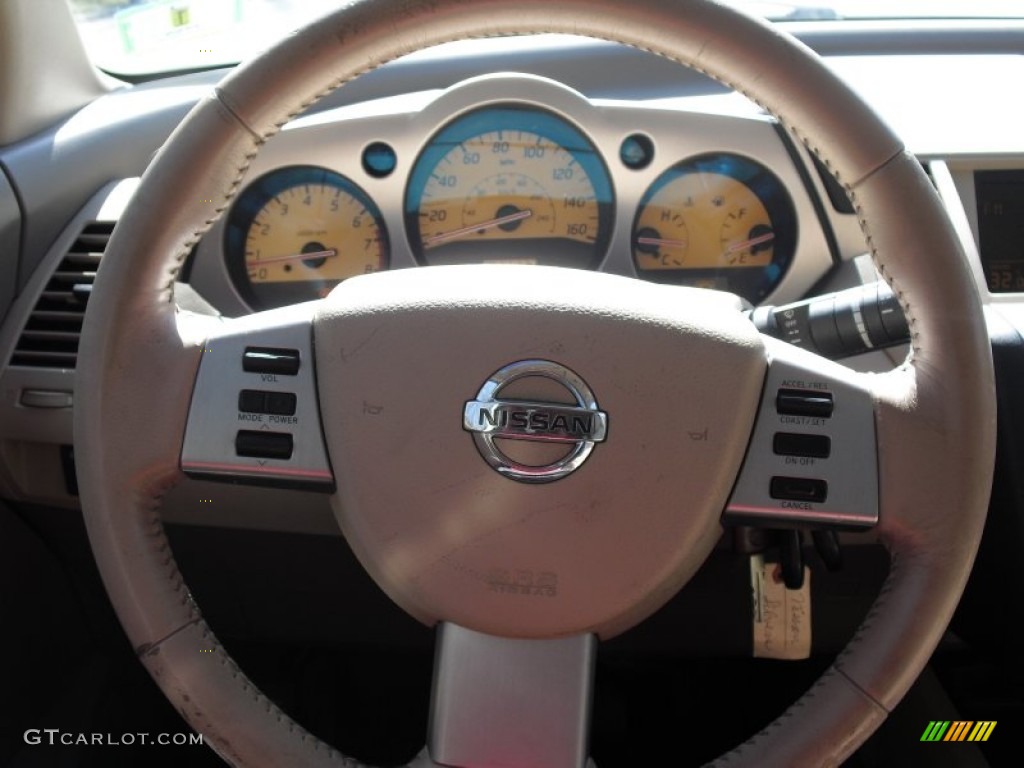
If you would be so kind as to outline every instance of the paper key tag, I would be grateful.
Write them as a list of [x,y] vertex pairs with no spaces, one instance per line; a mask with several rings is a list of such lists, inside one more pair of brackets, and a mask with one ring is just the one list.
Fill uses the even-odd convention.
[[753,606],[753,657],[792,660],[806,659],[810,656],[811,642],[811,622],[810,569],[804,566],[804,585],[798,590],[787,590],[782,580],[777,563],[765,562],[762,555],[753,555],[750,562]]

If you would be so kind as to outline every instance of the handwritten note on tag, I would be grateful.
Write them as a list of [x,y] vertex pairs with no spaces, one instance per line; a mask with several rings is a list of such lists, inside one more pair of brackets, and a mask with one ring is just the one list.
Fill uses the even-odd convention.
[[811,576],[809,568],[804,567],[804,583],[800,590],[787,590],[778,572],[778,563],[764,562],[763,555],[753,555],[750,562],[753,608],[753,657],[792,660],[806,659],[810,656],[811,642],[811,601],[810,590]]

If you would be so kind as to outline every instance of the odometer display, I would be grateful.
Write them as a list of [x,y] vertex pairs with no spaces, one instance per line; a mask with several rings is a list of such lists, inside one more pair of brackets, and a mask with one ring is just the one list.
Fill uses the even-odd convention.
[[504,107],[484,109],[462,117],[441,130],[421,153],[411,176],[405,199],[405,217],[412,250],[420,264],[517,263],[596,268],[607,251],[611,228],[612,194],[606,168],[586,136],[557,116],[533,109]]

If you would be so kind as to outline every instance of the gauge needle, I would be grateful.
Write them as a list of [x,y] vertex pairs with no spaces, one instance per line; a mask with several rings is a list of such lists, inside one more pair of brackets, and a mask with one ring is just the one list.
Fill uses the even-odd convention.
[[304,261],[314,259],[324,259],[334,257],[338,255],[338,251],[334,249],[323,250],[265,259],[250,260],[246,262],[246,267],[253,267],[275,263],[281,263],[295,261]]
[[451,240],[457,239],[470,234],[528,218],[533,214],[532,209],[527,209],[475,224],[431,236],[425,239],[423,243],[424,248],[430,248]]
[[665,239],[650,237],[637,237],[637,243],[643,245],[657,245],[669,247],[675,247],[684,248],[688,245],[687,241]]
[[724,252],[727,255],[735,253],[773,240],[775,236],[773,232],[769,232],[756,237],[730,245]]

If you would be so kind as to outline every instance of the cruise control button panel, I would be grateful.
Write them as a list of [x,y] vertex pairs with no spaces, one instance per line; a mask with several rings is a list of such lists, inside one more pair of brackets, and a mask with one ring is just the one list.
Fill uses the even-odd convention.
[[323,439],[312,361],[312,312],[305,304],[224,322],[223,331],[206,342],[193,394],[181,457],[182,470],[191,476],[259,484],[269,483],[332,491],[335,486]]
[[792,526],[826,526],[853,529],[869,527],[878,522],[878,483],[874,407],[870,393],[858,383],[857,375],[837,364],[770,338],[764,341],[772,356],[751,443],[722,520],[727,523],[781,527]]

